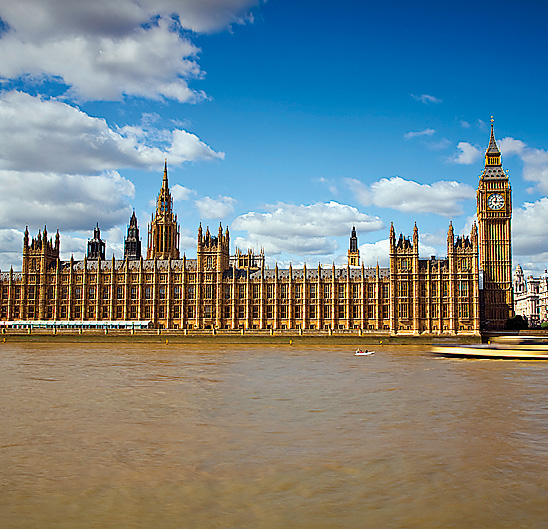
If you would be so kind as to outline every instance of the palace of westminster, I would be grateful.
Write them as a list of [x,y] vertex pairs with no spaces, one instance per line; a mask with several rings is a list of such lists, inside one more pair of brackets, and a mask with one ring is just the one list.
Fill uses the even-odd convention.
[[396,236],[393,224],[390,229],[389,268],[365,267],[360,261],[356,231],[352,228],[347,266],[292,269],[265,268],[264,253],[240,252],[230,255],[230,232],[220,226],[216,234],[198,228],[197,259],[180,258],[179,229],[168,184],[167,161],[155,211],[149,224],[146,258],[142,255],[137,220],[133,212],[128,229],[123,260],[105,260],[105,245],[97,225],[86,256],[82,261],[60,261],[60,233],[49,239],[46,229],[30,240],[27,227],[23,241],[23,262],[21,271],[0,272],[0,323],[53,321],[84,325],[90,322],[146,322],[149,327],[176,329],[271,329],[326,330],[357,329],[361,332],[379,332],[393,334],[448,334],[478,335],[482,329],[500,329],[513,313],[511,257],[511,190],[491,124],[491,134],[477,191],[477,220],[468,236],[455,236],[450,222],[447,237],[447,258],[419,258],[419,234],[416,224],[411,237]]

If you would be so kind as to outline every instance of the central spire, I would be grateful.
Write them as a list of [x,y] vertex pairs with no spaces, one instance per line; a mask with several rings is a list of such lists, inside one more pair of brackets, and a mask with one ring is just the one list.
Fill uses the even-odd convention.
[[172,208],[172,199],[169,188],[167,170],[167,158],[165,162],[163,179],[161,188],[157,199],[156,216],[167,216],[171,214]]
[[177,216],[172,213],[173,203],[169,188],[167,170],[167,158],[165,161],[162,185],[157,200],[156,211],[153,215],[149,227],[147,255],[148,259],[156,258],[161,259],[171,258],[175,259],[179,259],[179,229],[177,221]]
[[167,167],[167,157],[165,160],[164,172],[163,179],[162,188],[168,188],[168,184]]

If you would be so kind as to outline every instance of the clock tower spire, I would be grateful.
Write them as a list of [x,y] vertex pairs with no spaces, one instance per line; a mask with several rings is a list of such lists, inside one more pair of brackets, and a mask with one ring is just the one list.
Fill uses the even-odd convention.
[[494,132],[494,121],[491,117],[491,132],[489,144],[485,154],[485,168],[480,176],[477,192],[477,213],[479,229],[479,267],[483,274],[483,288],[481,297],[482,323],[486,329],[502,329],[506,321],[513,313],[512,274],[511,234],[511,217],[512,213],[511,196],[511,190],[507,173],[502,169],[501,154],[496,142]]

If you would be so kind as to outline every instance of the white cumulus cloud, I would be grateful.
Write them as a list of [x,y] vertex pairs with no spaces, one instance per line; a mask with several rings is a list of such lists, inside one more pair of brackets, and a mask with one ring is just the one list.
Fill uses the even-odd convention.
[[299,255],[324,255],[331,254],[338,249],[338,244],[332,237],[348,235],[354,224],[359,233],[366,233],[382,229],[384,225],[380,218],[372,216],[359,212],[357,208],[332,201],[327,203],[319,203],[308,205],[297,205],[282,203],[267,206],[267,212],[250,212],[236,218],[232,224],[231,229],[246,231],[248,236],[238,239],[240,245],[257,246],[258,241],[266,252],[275,254],[283,252]]
[[[139,126],[128,126],[118,129],[110,127],[104,119],[93,117],[66,103],[53,99],[48,100],[13,90],[0,96],[0,168],[27,171],[38,171],[83,174],[95,174],[101,171],[118,169],[124,167],[153,169],[163,165],[164,158],[168,155],[170,163],[177,165],[186,162],[224,158],[224,153],[215,152],[195,135],[179,129],[171,131],[146,130]],[[165,145],[155,146],[159,138],[164,140]]]
[[459,164],[469,165],[474,163],[481,158],[482,154],[481,150],[473,145],[467,142],[459,142],[456,147],[461,151],[449,158],[449,161]]
[[151,27],[137,29],[134,33],[120,37],[103,37],[87,38],[81,35],[67,35],[35,43],[21,40],[16,32],[9,32],[0,39],[0,71],[3,79],[17,79],[23,77],[45,77],[51,80],[61,79],[69,87],[69,95],[80,100],[119,100],[126,96],[134,96],[155,99],[172,99],[181,102],[191,102],[205,98],[204,94],[189,88],[188,81],[203,76],[195,60],[198,50],[187,39],[181,38],[177,32],[171,30],[168,22],[160,20],[157,24]]
[[520,155],[524,163],[523,174],[524,179],[528,181],[535,182],[539,191],[545,194],[548,193],[548,151],[540,149],[527,149]]
[[533,255],[545,252],[548,247],[548,231],[545,229],[548,222],[548,198],[544,197],[534,202],[525,202],[522,207],[514,208],[512,219],[512,229],[513,253],[518,256],[524,256]]
[[527,275],[531,274],[538,277],[548,268],[548,234],[545,229],[548,222],[548,198],[544,197],[534,202],[525,202],[522,207],[513,208],[512,227],[512,238],[513,266],[520,264]]
[[170,191],[174,202],[188,200],[191,196],[196,194],[196,192],[179,184],[175,184],[175,185],[171,187]]
[[234,242],[236,247],[243,249],[254,248],[256,251],[260,246],[268,257],[280,255],[283,252],[293,255],[306,256],[325,256],[334,254],[339,248],[337,241],[328,237],[310,237],[296,236],[289,238],[270,236],[265,236],[260,239],[248,236],[249,237],[237,237]]
[[195,204],[199,211],[201,218],[210,218],[221,219],[225,218],[234,212],[234,207],[236,203],[235,199],[231,197],[219,195],[217,199],[212,198],[208,196],[202,198],[195,201]]
[[222,152],[215,152],[195,135],[184,130],[176,129],[172,133],[172,143],[168,150],[169,159],[174,161],[174,163],[180,163],[186,161],[190,161],[216,159],[224,159],[225,154]]
[[158,16],[166,18],[173,16],[178,19],[182,27],[198,33],[210,32],[224,28],[234,23],[242,23],[253,20],[249,9],[259,4],[257,0],[118,0],[94,0],[94,2],[75,2],[71,0],[20,0],[16,2],[5,2],[0,5],[0,17],[25,38],[45,39],[56,34],[71,34],[120,36],[129,33]]
[[444,216],[453,216],[462,214],[463,210],[461,201],[475,198],[475,191],[471,186],[453,181],[439,181],[432,184],[421,184],[417,182],[399,177],[392,177],[382,179],[368,186],[356,179],[345,179],[346,183],[361,204],[365,206],[373,204],[380,207],[390,208],[406,213],[433,213]]
[[181,256],[186,253],[190,251],[191,252],[195,252],[197,245],[197,238],[191,234],[190,230],[186,228],[180,228],[180,238],[179,245]]
[[519,157],[523,163],[523,178],[527,181],[535,183],[538,191],[544,194],[548,193],[548,150],[531,147],[521,140],[509,137],[506,137],[497,142],[503,156],[511,156],[515,155]]
[[388,238],[374,243],[364,243],[359,246],[361,262],[367,267],[373,267],[378,263],[380,267],[389,267],[389,259],[390,243]]
[[0,3],[0,17],[8,27],[0,38],[0,72],[4,79],[46,79],[61,81],[69,87],[68,94],[80,99],[91,100],[118,100],[125,96],[135,96],[156,99],[170,99],[182,102],[192,102],[206,97],[203,93],[190,88],[188,83],[203,76],[197,62],[198,50],[181,30],[188,29],[197,32],[209,32],[237,23],[253,20],[249,9],[258,4],[256,0],[190,0],[183,2],[172,0],[96,0],[92,2],[75,2],[68,0],[20,0]]
[[46,223],[52,227],[67,230],[75,230],[88,229],[98,221],[109,227],[126,222],[132,212],[128,200],[133,197],[135,192],[134,184],[115,171],[110,171],[95,176],[72,175],[43,172],[23,172],[0,170],[0,228],[21,228],[27,224],[32,227],[42,226]]
[[523,153],[527,146],[523,141],[519,140],[510,137],[506,137],[496,142],[503,156],[508,156]]

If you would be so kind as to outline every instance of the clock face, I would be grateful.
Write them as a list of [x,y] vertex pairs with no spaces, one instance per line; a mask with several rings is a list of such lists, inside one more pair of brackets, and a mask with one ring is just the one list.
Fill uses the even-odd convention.
[[490,195],[487,200],[487,204],[490,209],[497,210],[501,209],[504,205],[504,197],[500,194],[496,193]]

